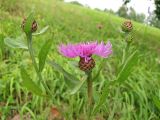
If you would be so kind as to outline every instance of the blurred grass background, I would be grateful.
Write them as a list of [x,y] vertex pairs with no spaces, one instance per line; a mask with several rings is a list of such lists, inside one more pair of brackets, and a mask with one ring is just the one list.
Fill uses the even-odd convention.
[[[21,35],[22,31],[20,26],[23,19],[26,16],[33,10],[36,12],[35,17],[38,24],[39,30],[49,24],[49,29],[46,34],[33,38],[35,53],[38,53],[45,41],[49,39],[53,40],[53,45],[48,57],[49,59],[53,59],[64,67],[65,70],[76,75],[80,78],[84,74],[73,66],[71,65],[73,61],[78,61],[78,59],[71,59],[63,58],[58,52],[57,47],[61,42],[66,43],[70,42],[72,43],[97,40],[98,41],[105,41],[110,40],[113,46],[113,55],[108,59],[102,72],[94,84],[95,92],[94,90],[95,102],[98,99],[102,88],[104,87],[108,80],[113,80],[115,77],[120,65],[124,47],[125,47],[124,36],[120,31],[121,25],[125,19],[115,16],[111,14],[97,11],[75,5],[54,0],[46,0],[48,1],[40,0],[0,0],[0,33],[1,51],[0,55],[1,59],[0,64],[0,118],[4,120],[13,118],[16,114],[24,115],[29,114],[31,119],[44,120],[48,118],[51,106],[59,106],[62,108],[62,112],[67,120],[85,120],[86,110],[83,106],[85,106],[85,102],[87,97],[84,91],[78,93],[74,96],[68,94],[68,89],[65,84],[63,76],[46,64],[43,74],[44,78],[49,85],[55,98],[51,101],[49,101],[45,98],[38,97],[27,91],[21,84],[20,70],[19,69],[20,65],[25,65],[33,80],[37,80],[28,52],[20,49],[13,49],[8,47],[3,43],[3,39],[8,36],[14,38]],[[160,113],[160,72],[159,74],[160,66],[160,30],[156,28],[141,24],[133,21],[134,29],[134,45],[140,52],[140,58],[138,64],[129,79],[120,86],[113,86],[112,90],[107,98],[105,103],[101,109],[95,117],[96,120],[102,119],[115,120],[159,120],[160,118],[159,111]],[[100,58],[94,56],[97,65],[93,72],[96,73],[101,60]],[[102,29],[97,28],[98,25],[102,25]]]

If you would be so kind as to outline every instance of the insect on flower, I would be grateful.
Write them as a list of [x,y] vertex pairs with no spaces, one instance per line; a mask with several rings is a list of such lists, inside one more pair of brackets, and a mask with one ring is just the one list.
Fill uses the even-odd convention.
[[80,57],[79,66],[79,67],[81,70],[86,72],[92,70],[95,66],[95,62],[93,58],[92,59],[92,55],[96,55],[100,56],[104,58],[107,58],[112,52],[112,46],[110,42],[107,42],[107,44],[104,44],[102,41],[99,45],[98,42],[88,42],[86,43],[70,44],[65,45],[63,44],[60,45],[59,48],[60,53],[64,56],[70,58],[74,58],[79,56]]

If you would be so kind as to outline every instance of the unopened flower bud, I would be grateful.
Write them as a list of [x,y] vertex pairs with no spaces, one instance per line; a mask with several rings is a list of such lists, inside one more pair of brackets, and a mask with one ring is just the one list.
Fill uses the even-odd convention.
[[93,58],[92,58],[89,60],[85,61],[85,58],[81,58],[80,56],[79,66],[80,70],[87,72],[88,71],[92,70],[95,66],[95,62]]
[[[38,26],[36,21],[34,20],[32,23],[31,32],[35,32],[37,30]],[[21,26],[24,31],[24,27],[26,23],[26,18],[24,18],[21,25]]]
[[129,43],[131,43],[133,40],[133,36],[134,35],[130,34],[126,37],[126,42]]
[[123,32],[131,32],[133,28],[132,22],[129,20],[128,20],[124,22],[121,27]]

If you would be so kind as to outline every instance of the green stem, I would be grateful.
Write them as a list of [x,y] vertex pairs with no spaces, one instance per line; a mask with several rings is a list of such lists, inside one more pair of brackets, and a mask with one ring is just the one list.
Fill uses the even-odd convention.
[[34,67],[38,77],[39,77],[39,79],[38,83],[39,85],[41,81],[43,85],[45,89],[46,91],[47,89],[47,91],[51,97],[52,95],[48,87],[43,80],[42,77],[41,73],[39,71],[38,66],[35,59],[32,46],[32,35],[28,35],[27,38],[28,46],[28,50],[30,54],[33,64]]
[[92,74],[91,70],[90,72],[85,73],[87,74],[87,87],[88,91],[87,89],[88,97],[88,120],[92,119],[91,118],[91,111],[93,100],[93,87],[92,80],[92,76],[91,72]]
[[28,37],[28,50],[30,54],[33,64],[34,67],[37,74],[39,78],[38,84],[39,83],[40,83],[41,80],[42,82],[42,77],[40,73],[39,74],[38,66],[35,59],[32,46],[32,36]]
[[88,94],[88,103],[90,107],[92,104],[92,98],[93,96],[92,93],[93,95],[92,91],[93,93],[92,88],[92,82],[91,78],[92,80],[91,76],[91,72],[89,73],[88,74],[87,80]]
[[130,45],[130,43],[127,43],[125,50],[125,59],[127,59],[129,51]]
[[[127,44],[124,50],[123,51],[122,63],[123,65],[128,56],[130,45],[131,44],[127,42]],[[126,39],[127,39],[127,38],[126,37]]]

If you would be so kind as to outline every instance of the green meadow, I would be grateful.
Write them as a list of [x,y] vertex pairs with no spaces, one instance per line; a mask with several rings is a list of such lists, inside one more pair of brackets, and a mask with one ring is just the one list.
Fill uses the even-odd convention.
[[[84,120],[160,120],[160,36],[160,29],[132,21],[133,25],[132,38],[132,42],[126,51],[127,42],[125,40],[127,35],[121,30],[121,26],[125,19],[105,12],[102,12],[79,6],[54,0],[4,0],[6,1],[0,0],[0,84],[0,120]],[[92,72],[93,80],[93,105],[88,108],[87,99],[88,101],[87,93],[86,74],[76,66],[79,61],[78,57],[73,59],[62,56],[58,50],[58,46],[62,44],[83,42],[87,42],[92,41],[104,42],[111,41],[113,53],[107,58],[102,58],[93,54],[96,64],[96,65]],[[38,24],[38,28],[36,32],[40,32],[44,27],[49,28],[42,34],[33,36],[32,42],[35,61],[41,66],[40,61],[44,61],[43,71],[40,73],[43,78],[41,82],[48,86],[51,96],[45,95],[45,88],[43,84],[39,84],[39,78],[36,72],[30,55],[26,47],[27,41],[25,34],[21,27],[21,25],[23,18],[28,16],[33,11],[34,13],[34,18]],[[48,47],[44,45],[47,43]]]

